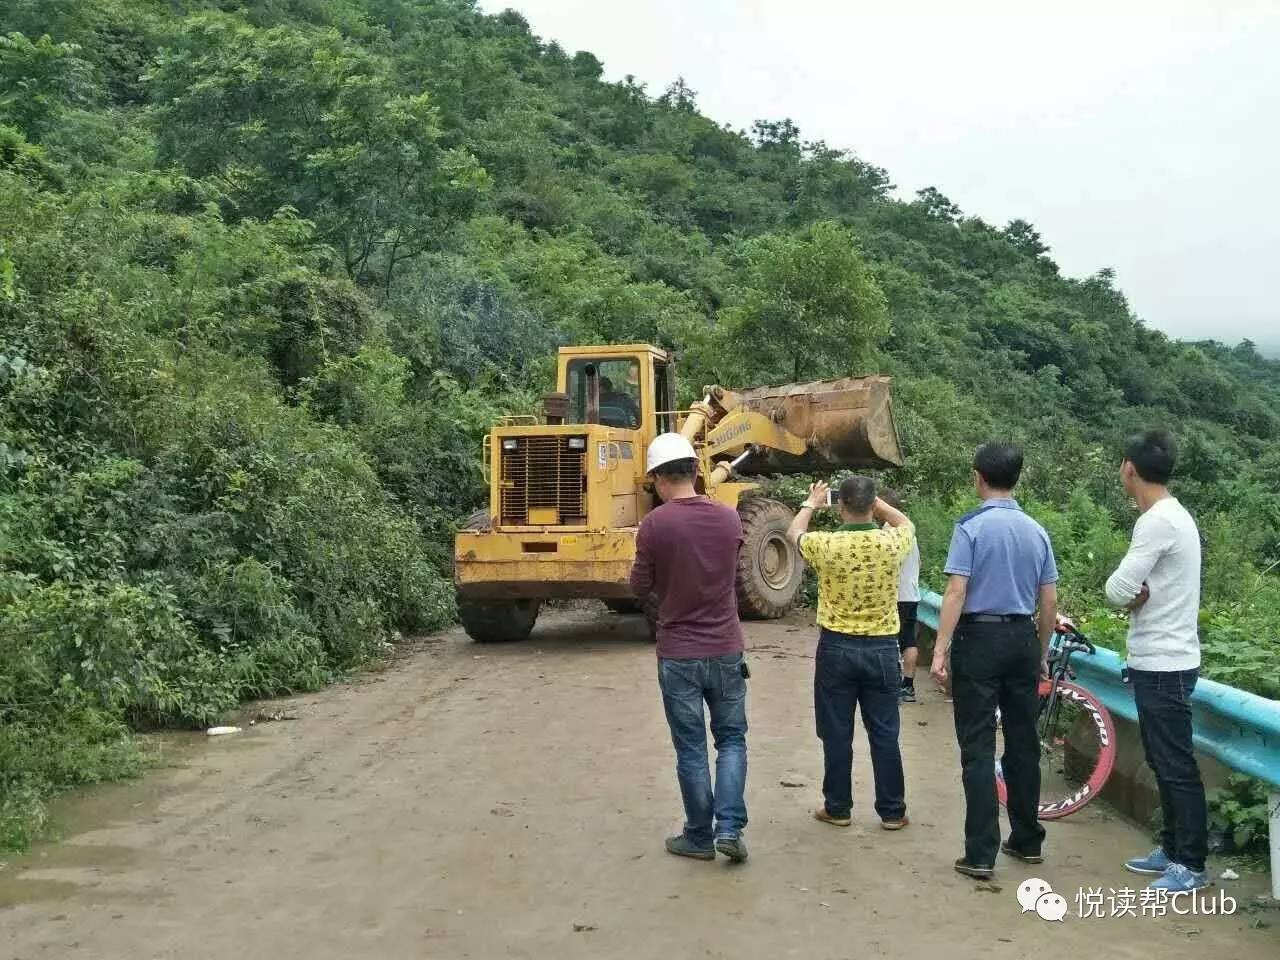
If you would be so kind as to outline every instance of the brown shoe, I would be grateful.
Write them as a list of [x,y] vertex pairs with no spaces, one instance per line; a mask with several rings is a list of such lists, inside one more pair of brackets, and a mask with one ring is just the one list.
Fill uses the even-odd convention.
[[847,827],[851,825],[851,817],[834,817],[829,814],[824,806],[817,809],[813,812],[813,816],[816,820],[836,826],[843,827]]
[[881,822],[882,829],[889,831],[898,831],[908,826],[910,822],[908,817],[905,814],[898,818],[883,819]]

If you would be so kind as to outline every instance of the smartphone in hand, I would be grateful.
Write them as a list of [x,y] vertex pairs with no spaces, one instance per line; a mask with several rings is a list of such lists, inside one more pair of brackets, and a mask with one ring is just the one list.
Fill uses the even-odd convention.
[[838,490],[833,487],[828,489],[826,499],[826,505],[829,509],[839,505],[839,499]]

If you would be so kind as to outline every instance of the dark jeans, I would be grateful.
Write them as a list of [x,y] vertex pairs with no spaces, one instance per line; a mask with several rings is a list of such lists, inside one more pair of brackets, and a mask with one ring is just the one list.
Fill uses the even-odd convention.
[[[742,653],[716,657],[699,659],[659,659],[659,684],[677,758],[677,774],[686,815],[684,834],[694,844],[710,848],[715,837],[737,837],[748,822],[744,796],[747,767],[746,679],[741,674]],[[717,754],[714,790],[709,770],[703,705],[705,701],[710,717],[710,726]]]
[[1191,696],[1198,678],[1198,670],[1178,671],[1144,671],[1130,668],[1128,672],[1133,688],[1143,746],[1148,764],[1155,774],[1163,813],[1161,843],[1167,858],[1198,872],[1204,871],[1207,852],[1207,810],[1205,792],[1193,748]]
[[1001,842],[995,776],[996,711],[999,707],[1005,748],[1001,763],[1007,790],[1007,812],[1010,824],[1009,846],[1028,854],[1040,853],[1045,832],[1037,819],[1040,789],[1040,748],[1035,725],[1038,710],[1039,642],[1032,621],[1004,623],[960,623],[950,652],[955,727],[961,755],[962,779],[966,799],[965,854],[971,865],[993,866]]
[[898,601],[898,608],[900,627],[898,638],[899,649],[904,652],[908,647],[918,647],[917,631],[918,613],[918,601]]
[[868,737],[875,787],[875,810],[882,819],[897,819],[905,814],[905,785],[899,741],[899,696],[901,677],[897,636],[857,637],[822,629],[815,661],[814,699],[817,734],[823,744],[825,769],[823,787],[826,810],[832,817],[849,817],[852,809],[852,746],[855,708],[861,707],[862,721]]

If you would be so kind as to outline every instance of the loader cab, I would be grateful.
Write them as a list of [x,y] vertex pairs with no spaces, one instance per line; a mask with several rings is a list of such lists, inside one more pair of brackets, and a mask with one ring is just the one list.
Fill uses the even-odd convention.
[[611,428],[640,431],[647,439],[675,428],[675,384],[673,359],[665,352],[648,345],[562,348],[559,355],[558,390],[568,398],[565,423],[580,424],[598,423]]
[[634,359],[596,359],[581,358],[570,361],[567,369],[569,405],[568,422],[577,424],[596,423],[623,429],[640,429],[643,420],[641,402],[640,377],[640,364]]

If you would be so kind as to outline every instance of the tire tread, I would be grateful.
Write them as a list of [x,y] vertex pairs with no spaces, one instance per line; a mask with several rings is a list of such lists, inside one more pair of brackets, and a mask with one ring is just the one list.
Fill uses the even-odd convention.
[[793,517],[792,511],[784,503],[764,497],[751,497],[739,502],[738,509],[744,531],[744,545],[738,556],[736,582],[740,615],[747,619],[779,619],[794,607],[803,582],[803,565],[799,557],[795,557],[796,571],[791,585],[783,598],[774,597],[775,592],[759,581],[755,567],[755,541],[771,525],[776,523],[784,527],[789,525]]

